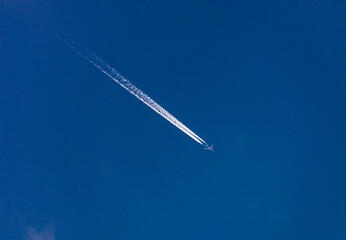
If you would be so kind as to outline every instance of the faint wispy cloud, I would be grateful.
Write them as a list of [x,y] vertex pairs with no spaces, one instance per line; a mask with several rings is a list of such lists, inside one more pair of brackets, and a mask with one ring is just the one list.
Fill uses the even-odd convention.
[[55,235],[54,226],[52,225],[47,225],[41,232],[37,231],[37,229],[33,227],[29,227],[27,230],[27,240],[55,240]]

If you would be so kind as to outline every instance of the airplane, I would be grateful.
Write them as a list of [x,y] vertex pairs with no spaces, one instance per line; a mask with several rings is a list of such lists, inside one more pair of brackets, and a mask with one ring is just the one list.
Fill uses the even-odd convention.
[[213,147],[214,145],[213,143],[211,146],[207,145],[206,147],[205,145],[205,149],[210,151],[214,151]]

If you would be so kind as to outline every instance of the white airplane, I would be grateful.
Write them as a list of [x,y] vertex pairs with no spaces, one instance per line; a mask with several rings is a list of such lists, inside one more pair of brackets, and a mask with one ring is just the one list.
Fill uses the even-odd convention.
[[208,144],[205,148],[205,149],[210,151],[214,151],[213,147],[214,145],[213,143],[210,147]]

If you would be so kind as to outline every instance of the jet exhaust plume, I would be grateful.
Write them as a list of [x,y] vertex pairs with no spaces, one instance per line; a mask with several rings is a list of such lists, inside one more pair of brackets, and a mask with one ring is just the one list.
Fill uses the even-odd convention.
[[121,86],[137,98],[171,123],[201,145],[209,147],[209,146],[206,142],[177,119],[153,100],[147,95],[128,80],[121,75],[113,68],[100,58],[94,53],[88,50],[84,47],[72,40],[67,37],[62,37],[60,34],[56,33],[56,36],[62,40],[65,44],[75,52],[81,56],[94,66]]

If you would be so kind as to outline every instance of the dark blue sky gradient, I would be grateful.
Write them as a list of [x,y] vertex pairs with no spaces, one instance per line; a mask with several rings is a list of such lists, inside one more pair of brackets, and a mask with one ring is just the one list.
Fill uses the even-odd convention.
[[[0,239],[26,240],[27,227],[34,227],[39,233],[47,226],[55,226],[55,240],[134,239],[274,239],[324,239],[342,240],[346,239],[346,46],[346,2],[341,0],[329,1],[274,0],[256,1],[86,1],[6,1],[0,3]],[[215,152],[209,152],[146,106],[67,47],[49,32],[58,26],[97,54],[210,144],[215,143]]]

